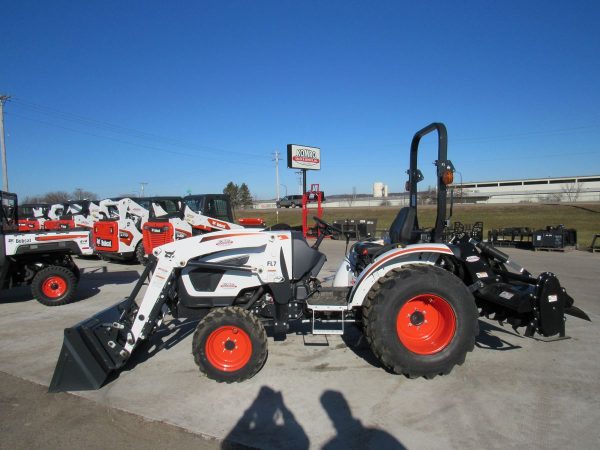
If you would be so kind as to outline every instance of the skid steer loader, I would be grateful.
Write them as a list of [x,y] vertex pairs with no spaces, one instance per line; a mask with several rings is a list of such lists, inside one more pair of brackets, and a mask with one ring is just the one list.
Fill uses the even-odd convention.
[[95,221],[99,220],[100,207],[98,203],[88,200],[76,200],[66,202],[62,204],[62,212],[56,213],[57,219],[49,219],[44,222],[44,229],[49,230],[65,230],[79,228],[83,228],[91,230]]
[[184,197],[179,211],[149,220],[142,227],[144,248],[146,255],[150,255],[156,247],[176,240],[220,230],[232,230],[246,228],[264,228],[264,220],[255,218],[239,219],[240,225],[234,223],[233,210],[228,196],[221,194],[199,194]]
[[135,260],[145,265],[146,259],[143,242],[142,225],[152,218],[175,214],[181,209],[181,197],[146,197],[137,199],[125,198],[111,201],[105,200],[101,202],[101,206],[107,210],[109,217],[95,222],[93,226],[93,243],[98,256],[108,259]]
[[0,191],[0,290],[22,285],[30,285],[33,297],[45,306],[55,306],[67,304],[74,300],[80,272],[71,255],[91,255],[90,232],[81,230],[53,231],[34,229],[24,232],[18,232],[18,200],[16,194]]
[[46,214],[50,206],[49,204],[41,203],[36,203],[34,204],[27,204],[19,205],[18,212],[18,231],[24,232],[27,231],[33,231],[43,229],[43,224],[46,219]]
[[[359,321],[372,351],[389,371],[413,377],[431,377],[447,373],[464,362],[467,353],[473,350],[478,330],[478,316],[484,314],[508,322],[517,330],[523,328],[525,336],[560,337],[565,336],[565,313],[588,320],[588,316],[577,308],[555,275],[547,272],[535,277],[499,250],[464,235],[456,235],[449,244],[441,242],[446,216],[447,186],[452,183],[454,167],[447,157],[447,134],[444,124],[434,123],[415,133],[411,144],[408,188],[410,195],[410,206],[401,209],[391,226],[386,242],[361,242],[354,245],[336,272],[333,287],[323,288],[317,276],[327,258],[318,249],[324,237],[339,229],[315,217],[322,232],[311,248],[299,232],[280,230],[226,230],[192,237],[164,245],[154,250],[155,259],[148,265],[128,298],[65,331],[64,340],[49,391],[97,389],[113,374],[123,367],[141,342],[149,338],[161,325],[166,316],[200,318],[192,343],[192,354],[202,373],[217,381],[236,382],[251,378],[261,369],[267,357],[267,326],[274,336],[284,337],[292,320],[307,320],[315,333],[342,333],[345,321]],[[438,202],[435,226],[431,230],[420,229],[417,220],[417,183],[424,178],[417,167],[417,154],[420,140],[432,131],[438,134],[437,182]],[[135,302],[147,276],[148,286],[140,302]],[[339,327],[334,329],[331,324],[336,316]]]

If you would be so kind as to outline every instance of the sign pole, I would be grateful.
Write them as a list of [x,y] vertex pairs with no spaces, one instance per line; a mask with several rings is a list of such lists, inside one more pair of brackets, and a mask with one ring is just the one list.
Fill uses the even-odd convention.
[[307,192],[307,179],[306,175],[307,173],[307,169],[301,169],[302,171],[303,193],[302,191],[303,195]]

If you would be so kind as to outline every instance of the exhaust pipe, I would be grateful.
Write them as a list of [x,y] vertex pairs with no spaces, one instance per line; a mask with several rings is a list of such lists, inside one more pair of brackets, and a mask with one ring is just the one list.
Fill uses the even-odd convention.
[[64,339],[57,363],[48,391],[53,393],[68,391],[93,390],[101,388],[109,378],[124,366],[130,355],[123,347],[125,343],[129,338],[131,326],[129,319],[136,306],[135,299],[148,276],[157,263],[155,257],[144,270],[129,297],[77,324],[64,330]]

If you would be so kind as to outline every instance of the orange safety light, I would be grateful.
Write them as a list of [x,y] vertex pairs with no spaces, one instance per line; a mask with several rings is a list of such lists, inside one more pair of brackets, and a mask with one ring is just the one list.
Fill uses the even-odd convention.
[[442,182],[444,185],[448,185],[453,183],[453,172],[449,169],[448,169],[444,171],[441,178]]

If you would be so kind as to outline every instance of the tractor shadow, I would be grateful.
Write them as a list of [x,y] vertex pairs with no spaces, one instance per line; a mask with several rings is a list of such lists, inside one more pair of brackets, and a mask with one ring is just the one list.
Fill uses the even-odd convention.
[[87,268],[81,268],[81,276],[76,296],[78,301],[84,300],[94,296],[100,292],[100,288],[105,285],[123,285],[133,283],[139,279],[139,272],[135,270],[112,271],[108,271],[106,266]]
[[480,332],[476,339],[475,346],[478,348],[487,350],[504,351],[513,350],[522,348],[521,346],[515,345],[498,336],[503,334],[514,337],[523,338],[523,336],[516,333],[494,325],[479,319],[479,324]]
[[158,329],[147,341],[143,341],[137,349],[133,352],[131,357],[127,362],[123,370],[125,372],[133,369],[139,364],[143,363],[157,354],[162,351],[171,349],[194,332],[200,319],[172,319]]
[[[479,325],[480,332],[475,341],[475,346],[481,349],[499,351],[504,351],[515,350],[523,347],[515,345],[503,339],[499,335],[503,334],[514,337],[522,338],[524,337],[516,333],[480,320]],[[374,367],[379,368],[383,367],[372,351],[364,335],[358,325],[347,327],[345,334],[341,336],[345,345],[359,357]],[[329,345],[327,343],[319,345]]]
[[17,303],[29,301],[34,300],[32,295],[30,286],[20,286],[0,291],[0,304],[4,304]]

